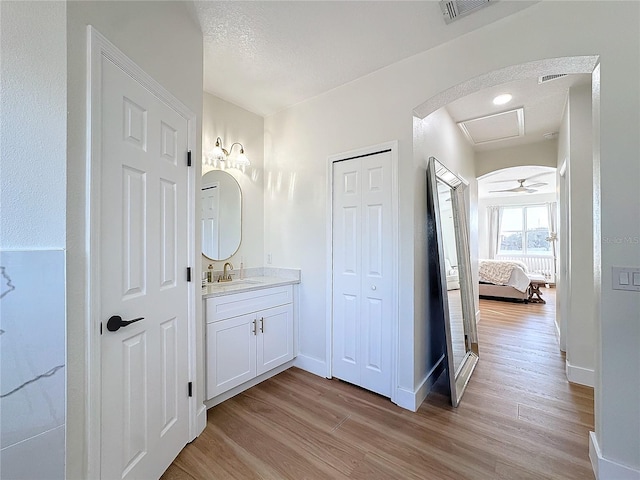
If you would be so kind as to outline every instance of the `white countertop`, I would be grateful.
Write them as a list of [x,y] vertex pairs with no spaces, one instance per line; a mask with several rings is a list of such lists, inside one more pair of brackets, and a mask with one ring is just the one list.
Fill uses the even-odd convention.
[[300,283],[300,276],[254,276],[241,279],[235,279],[229,282],[211,283],[202,287],[202,298],[208,298],[220,296],[232,293],[246,292],[279,286],[298,284]]

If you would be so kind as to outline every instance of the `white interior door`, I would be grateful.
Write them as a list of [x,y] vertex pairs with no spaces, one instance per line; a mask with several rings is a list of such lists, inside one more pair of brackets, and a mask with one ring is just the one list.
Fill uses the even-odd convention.
[[219,249],[219,225],[220,221],[219,210],[219,202],[220,191],[219,182],[207,185],[203,185],[202,190],[201,216],[202,228],[202,252],[211,253],[213,259],[217,259],[222,258]]
[[391,396],[392,307],[393,285],[392,264],[393,244],[391,164],[391,152],[385,152],[358,158],[335,162],[333,168],[333,345],[332,372],[336,377],[383,395]]
[[[188,261],[188,219],[187,121],[110,61],[103,60],[101,83],[101,194],[100,308],[103,330],[101,345],[102,408],[101,413],[101,477],[107,479],[158,478],[188,441],[189,428],[188,377],[188,291],[186,272]],[[140,319],[115,331],[109,331],[106,320],[118,315],[125,321]]]

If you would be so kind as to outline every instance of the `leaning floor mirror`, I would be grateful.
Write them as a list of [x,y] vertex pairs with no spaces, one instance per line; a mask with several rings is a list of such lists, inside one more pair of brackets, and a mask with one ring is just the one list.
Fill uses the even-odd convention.
[[478,360],[478,344],[471,272],[468,221],[465,197],[467,185],[462,179],[447,168],[434,157],[430,157],[427,169],[428,250],[431,314],[433,321],[443,320],[446,345],[446,357],[452,406],[457,407]]

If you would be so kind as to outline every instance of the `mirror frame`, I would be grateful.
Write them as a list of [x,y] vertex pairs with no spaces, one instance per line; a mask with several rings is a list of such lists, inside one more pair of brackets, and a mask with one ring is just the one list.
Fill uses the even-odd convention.
[[[430,268],[429,280],[434,283],[439,292],[434,292],[434,286],[429,287],[433,293],[429,301],[438,301],[443,318],[447,351],[446,354],[452,405],[457,408],[479,358],[477,328],[476,328],[470,253],[468,223],[465,201],[465,195],[468,185],[465,181],[442,164],[434,157],[430,157],[427,166],[427,211],[430,224],[428,227],[429,261],[436,260],[436,269]],[[447,289],[444,249],[437,184],[438,180],[450,187],[458,263],[466,353],[457,371],[452,368],[454,363],[450,319],[450,313]],[[437,247],[437,253],[432,250]]]
[[235,255],[239,250],[242,243],[242,233],[243,211],[244,196],[239,181],[232,175],[224,170],[214,168],[202,174],[201,178],[201,182],[200,191],[202,194],[202,190],[205,185],[204,180],[204,176],[212,172],[221,172],[227,175],[233,179],[237,185],[239,193],[240,199],[239,211],[240,219],[239,218],[240,228],[238,244],[235,250],[232,254],[225,258],[217,259],[212,258],[205,254],[201,244],[201,255],[210,261],[214,262],[221,261],[225,261],[229,259]]

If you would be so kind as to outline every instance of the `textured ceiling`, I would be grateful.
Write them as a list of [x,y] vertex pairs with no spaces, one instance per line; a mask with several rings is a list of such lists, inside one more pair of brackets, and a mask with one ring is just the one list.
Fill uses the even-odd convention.
[[245,2],[227,1],[194,1],[194,8],[204,34],[204,87],[206,91],[255,113],[265,116],[349,82],[391,64],[431,48],[528,7],[536,1],[498,1],[449,25],[444,23],[438,1],[297,1],[292,2],[270,1]]

